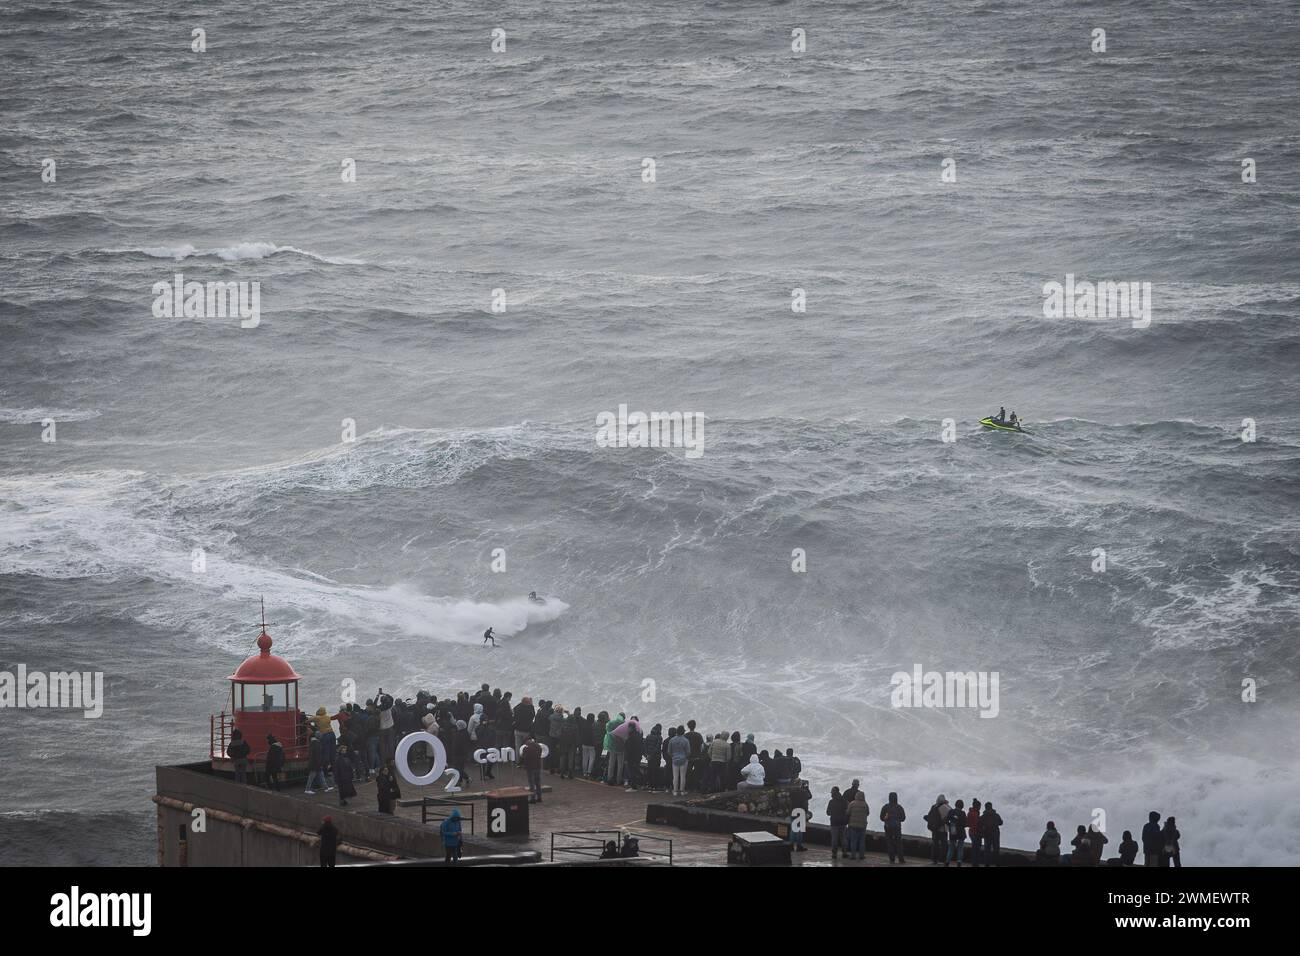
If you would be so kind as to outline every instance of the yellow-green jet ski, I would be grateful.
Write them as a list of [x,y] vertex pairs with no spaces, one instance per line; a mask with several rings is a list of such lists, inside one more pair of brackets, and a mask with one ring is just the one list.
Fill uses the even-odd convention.
[[1029,433],[1018,424],[1014,425],[1007,421],[1000,421],[992,417],[987,417],[980,420],[980,424],[986,428],[994,430],[1003,430],[1005,431]]

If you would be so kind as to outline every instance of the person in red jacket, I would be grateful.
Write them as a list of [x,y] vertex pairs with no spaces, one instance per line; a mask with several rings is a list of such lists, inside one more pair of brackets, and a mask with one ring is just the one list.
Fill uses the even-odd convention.
[[981,859],[982,839],[980,827],[981,802],[976,798],[972,802],[967,814],[967,828],[971,849],[971,861],[973,866],[979,866]]
[[542,749],[533,735],[529,734],[525,743],[520,752],[521,762],[527,773],[529,787],[531,791],[530,802],[542,803],[542,785],[541,781],[542,763]]

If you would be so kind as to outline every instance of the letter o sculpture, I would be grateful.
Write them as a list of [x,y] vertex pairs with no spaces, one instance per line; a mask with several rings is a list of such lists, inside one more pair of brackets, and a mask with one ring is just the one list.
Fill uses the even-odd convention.
[[[447,762],[447,754],[442,741],[436,736],[425,731],[419,731],[404,735],[398,744],[394,759],[399,775],[410,784],[418,786],[431,785],[445,773]],[[421,741],[431,745],[434,756],[433,766],[426,774],[417,777],[413,775],[408,763],[409,753],[413,746]]]

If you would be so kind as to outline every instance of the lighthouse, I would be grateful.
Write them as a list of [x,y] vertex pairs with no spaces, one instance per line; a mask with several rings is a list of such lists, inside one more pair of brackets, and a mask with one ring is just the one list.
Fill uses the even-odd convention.
[[210,756],[214,770],[233,772],[233,766],[226,754],[233,730],[239,730],[249,745],[254,768],[265,760],[268,747],[267,736],[272,734],[279,740],[285,752],[285,773],[294,773],[296,763],[306,763],[308,736],[299,708],[298,683],[301,678],[284,658],[271,653],[272,642],[263,613],[257,643],[258,653],[247,658],[227,679],[230,684],[229,708],[210,717]]

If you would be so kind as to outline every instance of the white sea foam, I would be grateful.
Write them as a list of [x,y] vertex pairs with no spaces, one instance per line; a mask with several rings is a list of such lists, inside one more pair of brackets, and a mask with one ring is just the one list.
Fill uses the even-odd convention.
[[18,408],[0,407],[0,423],[19,424],[38,424],[50,418],[58,422],[72,422],[83,421],[99,417],[101,413],[96,410],[64,409],[39,407],[35,408]]
[[293,246],[283,246],[267,242],[245,241],[230,246],[201,250],[189,243],[176,246],[164,246],[125,250],[107,250],[113,253],[139,253],[155,258],[163,258],[178,261],[190,258],[215,257],[228,262],[263,259],[278,255],[297,255],[325,263],[339,265],[361,265],[366,264],[360,260],[327,256]]
[[[132,472],[105,472],[66,476],[0,480],[0,499],[9,505],[0,535],[0,574],[24,574],[66,579],[103,575],[147,578],[203,592],[182,601],[185,606],[209,606],[217,600],[247,609],[261,599],[304,622],[304,628],[289,627],[290,640],[327,627],[334,647],[354,642],[348,635],[379,636],[394,635],[456,643],[481,643],[483,630],[491,625],[503,639],[520,633],[531,625],[558,619],[570,605],[554,597],[539,605],[523,597],[500,600],[437,596],[425,592],[424,587],[404,582],[381,588],[339,583],[321,575],[278,567],[210,545],[213,537],[204,529],[183,529],[174,522],[140,515],[129,503],[139,503],[151,494],[144,475]],[[176,629],[192,623],[168,604],[143,613],[149,623]],[[204,571],[196,573],[192,565],[193,548],[201,541],[207,542]]]
[[[1277,865],[1300,854],[1300,807],[1293,798],[1300,782],[1293,770],[1268,767],[1245,758],[1219,755],[1194,761],[1171,756],[1133,767],[1117,756],[1104,760],[1106,777],[1046,777],[1041,774],[968,774],[898,765],[879,776],[862,773],[863,780],[879,780],[868,793],[874,807],[888,789],[899,792],[915,828],[905,827],[906,832],[924,833],[920,820],[938,793],[969,802],[973,796],[993,802],[1004,821],[1002,846],[1034,850],[1048,820],[1053,820],[1068,842],[1078,825],[1091,823],[1094,808],[1105,810],[1108,836],[1107,859],[1115,855],[1122,832],[1129,829],[1137,840],[1151,810],[1176,817],[1185,865]],[[848,782],[837,777],[819,791]]]

